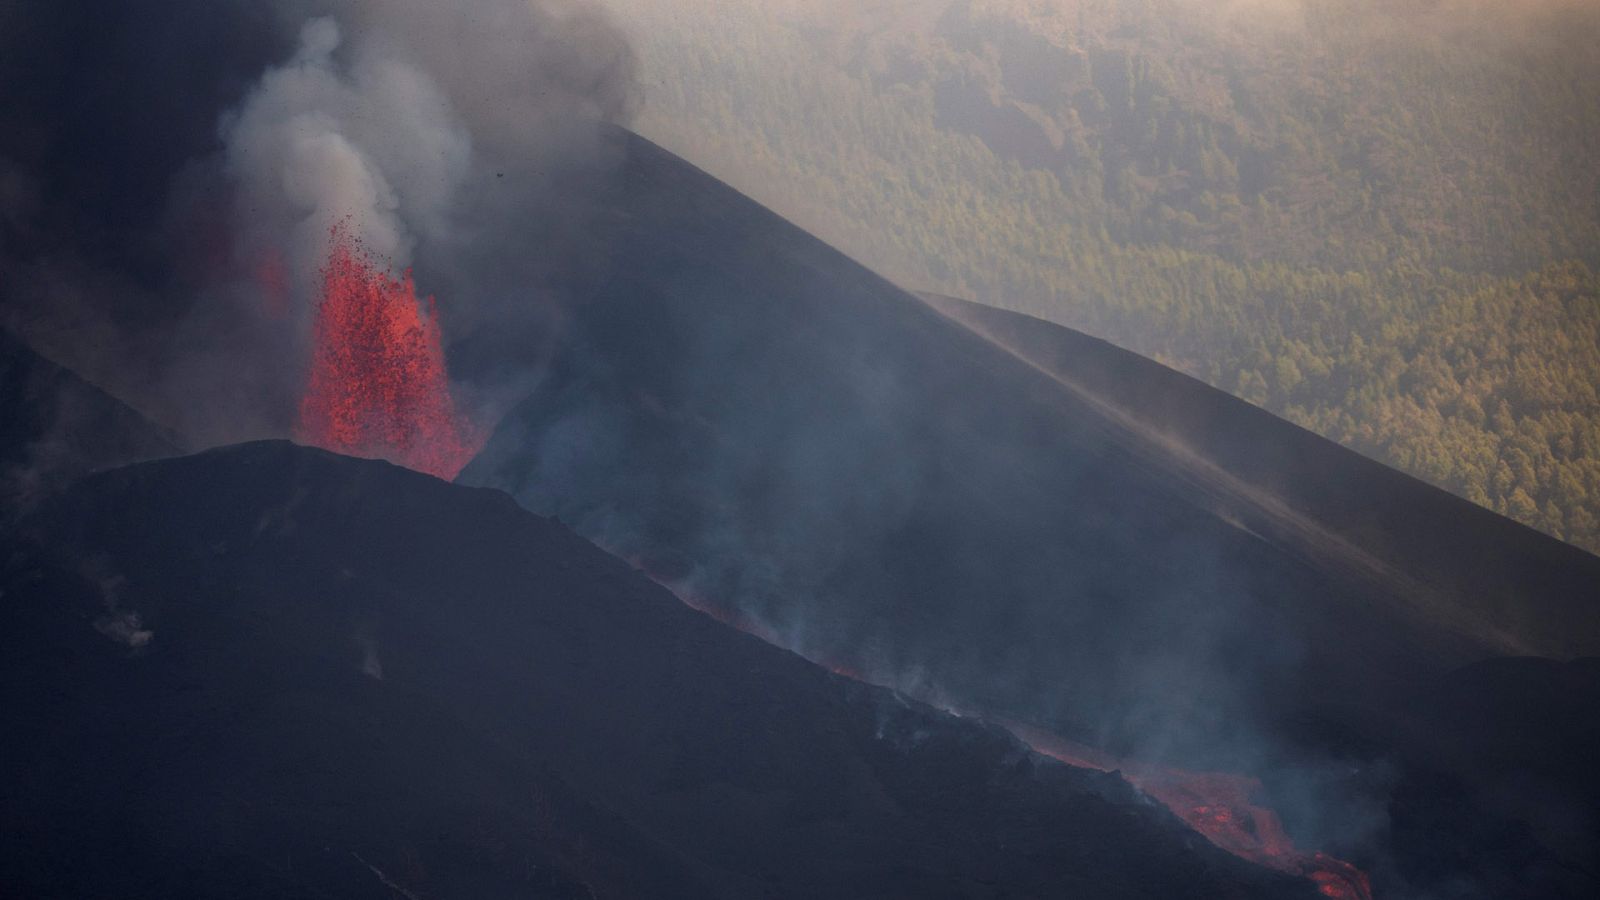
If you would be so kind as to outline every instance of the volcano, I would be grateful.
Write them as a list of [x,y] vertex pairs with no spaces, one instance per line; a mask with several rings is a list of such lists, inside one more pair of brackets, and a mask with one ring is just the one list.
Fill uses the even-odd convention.
[[[625,163],[583,219],[590,227],[559,277],[572,311],[535,388],[452,484],[379,462],[270,442],[118,468],[85,478],[3,533],[5,716],[14,740],[0,774],[0,882],[33,896],[211,895],[844,896],[1412,896],[1461,889],[1495,897],[1588,897],[1597,885],[1596,668],[1589,588],[1600,581],[1594,558],[1394,473],[1162,367],[1067,329],[960,301],[905,293],[657,147],[617,132]],[[14,340],[6,345],[15,448],[55,433],[69,449],[52,489],[90,471],[177,452],[179,441]],[[410,285],[362,262],[354,270],[381,314],[403,299],[401,336],[433,334]],[[500,367],[512,349],[439,339],[404,347]],[[459,430],[405,430],[419,471]],[[80,398],[87,427],[54,431],[59,396]]]
[[[5,321],[217,444],[265,434],[299,439],[211,447],[174,434],[16,340],[0,339],[0,612],[0,895],[36,897],[858,897],[1585,898],[1600,895],[1600,730],[1600,560],[1344,450],[1173,371],[1068,328],[891,283],[656,145],[594,116],[626,119],[632,68],[626,43],[582,4],[482,0],[475,16],[432,2],[79,1],[0,7],[0,295]],[[319,227],[343,215],[417,268],[410,273]]]

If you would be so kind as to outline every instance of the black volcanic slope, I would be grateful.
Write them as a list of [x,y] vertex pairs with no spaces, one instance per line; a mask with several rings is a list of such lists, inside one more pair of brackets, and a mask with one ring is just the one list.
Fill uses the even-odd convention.
[[89,471],[138,460],[167,456],[180,452],[175,437],[114,398],[65,369],[40,356],[10,332],[0,328],[0,504],[32,499]]
[[1310,885],[1248,866],[1215,850],[1116,779],[1036,758],[1003,733],[844,679],[694,612],[642,575],[560,526],[523,511],[501,493],[458,487],[391,466],[265,442],[92,475],[51,502],[3,547],[0,709],[8,739],[0,768],[0,884],[13,896],[486,897],[1312,897]]
[[[935,307],[1061,379],[1065,389],[1092,398],[1112,415],[1125,416],[1164,441],[1194,455],[1367,556],[1420,582],[1423,588],[1497,626],[1523,650],[1563,657],[1600,653],[1600,558],[1429,485],[1280,419],[1233,396],[1111,344],[1033,317],[943,296],[924,295]],[[1260,508],[1253,496],[1234,496],[1232,507],[1263,529],[1274,529],[1272,510]]]
[[[868,272],[730,189],[642,140],[627,138],[627,163],[599,219],[600,244],[572,277],[572,325],[542,387],[506,420],[461,481],[504,488],[536,512],[559,515],[583,533],[805,653],[980,709],[1029,716],[1084,737],[1136,747],[1157,727],[1160,745],[1198,754],[1308,701],[1376,697],[1498,653],[1573,655],[1600,653],[1600,561],[1376,466],[1355,464],[1330,444],[1188,381],[1173,391],[1169,370],[1119,357],[1109,377],[1133,384],[1105,397],[1056,378],[1068,350],[1039,364],[1005,349]],[[1173,404],[1184,408],[1197,443],[1184,445],[1150,429]],[[1464,577],[1451,577],[1448,553],[1471,551]],[[1283,490],[1316,475],[1319,461],[1333,460],[1321,486]]]
[[[907,294],[679,159],[634,136],[619,136],[625,158],[611,195],[598,200],[594,239],[567,272],[570,320],[538,389],[506,419],[461,482],[498,487],[648,570],[687,598],[805,655],[959,709],[1024,721],[1124,755],[1260,775],[1299,844],[1342,853],[1372,871],[1379,896],[1586,897],[1600,881],[1600,827],[1569,798],[1594,796],[1578,762],[1600,748],[1591,729],[1550,722],[1572,716],[1570,699],[1542,697],[1501,669],[1487,676],[1504,702],[1455,729],[1430,729],[1431,697],[1473,672],[1462,668],[1504,656],[1580,657],[1600,653],[1600,560],[1373,463],[1151,362],[1051,325]],[[1553,802],[1503,803],[1520,783]],[[1584,697],[1594,669],[1582,662],[1569,680]],[[1494,735],[1507,730],[1537,736],[1509,748]]]

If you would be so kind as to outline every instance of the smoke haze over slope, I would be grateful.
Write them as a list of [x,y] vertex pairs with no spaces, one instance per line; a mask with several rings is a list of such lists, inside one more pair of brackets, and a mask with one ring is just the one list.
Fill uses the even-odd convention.
[[1582,547],[1600,548],[1600,301],[1599,74],[1592,49],[1600,34],[1600,5],[1587,0],[1521,3],[1282,2],[932,0],[764,5],[758,10],[703,0],[640,0],[614,6],[636,40],[645,87],[639,129],[910,288],[937,290],[1066,324],[1168,363],[1368,455]]
[[[1416,453],[1424,464],[1469,466],[1526,520],[1581,526],[1584,506],[1532,498],[1548,482],[1581,498],[1594,459],[1596,387],[1579,365],[1600,350],[1582,166],[1552,200],[1550,166],[1584,158],[1583,61],[1523,53],[1548,27],[1475,44],[1495,23],[1426,30],[1451,7],[1236,3],[1218,25],[1187,0],[1072,5],[980,2],[787,5],[620,4],[643,48],[643,66],[594,4],[563,2],[82,3],[1,9],[0,286],[6,324],[201,444],[281,433],[440,477],[271,441],[90,477],[6,541],[0,575],[31,599],[36,628],[21,640],[68,674],[85,659],[119,695],[118,666],[154,657],[175,697],[196,677],[247,690],[257,684],[224,645],[268,658],[273,690],[307,694],[306,714],[370,709],[374,686],[435,685],[492,732],[534,708],[583,728],[530,724],[511,743],[552,747],[598,796],[697,860],[726,859],[730,884],[851,882],[838,862],[880,816],[964,839],[863,854],[873,887],[921,871],[919,887],[978,872],[1041,840],[1039,885],[1107,865],[1107,853],[1033,826],[1034,759],[1000,732],[855,685],[681,607],[643,574],[694,607],[830,667],[971,716],[1024,724],[1135,765],[1149,784],[1223,783],[1240,800],[1215,809],[1202,792],[1109,852],[1170,845],[1174,874],[1193,863],[1260,877],[1180,828],[1258,806],[1280,875],[1310,892],[1321,851],[1393,900],[1433,899],[1459,882],[1494,898],[1592,897],[1596,827],[1583,817],[1592,729],[1550,726],[1593,694],[1589,662],[1494,665],[1496,655],[1596,653],[1600,559],[1364,459],[1143,358],[1030,319],[908,293],[652,142],[615,126],[653,93],[702,118],[647,107],[645,124],[701,139],[779,194],[817,188],[795,208],[904,252],[935,283],[1063,307],[1125,334],[1158,333],[1160,352],[1257,401],[1313,417],[1331,393],[1351,416],[1398,393],[1433,406],[1379,405],[1368,427],[1398,429],[1466,421],[1469,452]],[[162,429],[72,380],[91,410],[87,434],[138,437],[111,457],[167,453]],[[29,384],[67,380],[17,347],[32,378],[0,399],[28,414],[19,447],[51,413]],[[462,478],[564,519],[617,560],[490,492],[446,483],[479,448],[477,429],[511,409]],[[1521,91],[1573,116],[1529,141],[1500,111]],[[202,646],[220,662],[187,671],[163,649],[221,610]],[[56,607],[27,545],[43,541],[80,609]],[[773,836],[796,822],[824,847],[812,856]],[[787,694],[748,674],[767,664],[807,689]],[[318,669],[272,668],[277,648],[322,659]],[[32,717],[52,693],[10,680]],[[6,825],[64,847],[24,811]],[[379,869],[358,855],[331,874],[366,877]],[[501,759],[471,739],[446,752]],[[1429,717],[1430,696],[1468,714]],[[1115,858],[1118,878],[1154,872]],[[323,676],[341,696],[304,689]]]
[[[648,142],[622,135],[628,158],[599,223],[601,247],[573,288],[581,303],[540,387],[507,417],[461,481],[505,490],[530,509],[560,519],[675,590],[686,602],[836,669],[960,711],[1025,721],[1123,756],[1201,771],[1246,772],[1264,780],[1296,843],[1370,866],[1387,888],[1415,878],[1422,897],[1434,875],[1392,871],[1388,800],[1414,773],[1390,766],[1385,709],[1454,667],[1505,652],[1592,653],[1599,646],[1586,587],[1600,577],[1600,560],[1370,462],[1153,363],[1077,335],[1056,355],[1051,325],[1018,322],[1018,351],[982,338]],[[1548,858],[1476,844],[1484,872],[1535,876]],[[1455,829],[1433,829],[1420,848],[1476,841]]]

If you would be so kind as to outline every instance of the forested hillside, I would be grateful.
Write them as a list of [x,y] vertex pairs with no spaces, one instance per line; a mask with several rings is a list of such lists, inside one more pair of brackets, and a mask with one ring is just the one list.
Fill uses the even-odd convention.
[[646,86],[640,129],[902,282],[1048,317],[1154,356],[1368,454],[1590,549],[1600,549],[1600,172],[1600,4],[1592,1],[1366,0],[787,0],[753,5],[704,0],[612,0],[613,10],[634,35]]

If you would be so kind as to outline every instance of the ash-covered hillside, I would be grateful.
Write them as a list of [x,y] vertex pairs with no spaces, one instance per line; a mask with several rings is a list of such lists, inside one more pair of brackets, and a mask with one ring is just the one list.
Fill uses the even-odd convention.
[[1111,415],[1127,420],[1176,452],[1192,453],[1249,490],[1231,499],[1234,513],[1264,529],[1274,529],[1268,505],[1278,504],[1355,552],[1414,582],[1408,589],[1462,609],[1528,653],[1568,657],[1600,653],[1600,605],[1592,601],[1600,578],[1600,557],[1523,526],[1295,426],[1234,397],[1138,355],[1065,327],[994,307],[936,295],[924,295],[934,306],[1061,381],[1062,389],[1089,397]]
[[0,328],[0,500],[8,509],[0,518],[7,518],[73,479],[93,470],[138,460],[174,455],[179,452],[179,438],[72,372],[39,355],[22,340]]
[[[0,427],[28,502],[0,507],[0,723],[0,894],[56,896],[1097,897],[1587,898],[1600,893],[1600,791],[1594,779],[1598,561],[1351,454],[1140,358],[1064,329],[906,292],[625,127],[639,91],[630,43],[586,0],[138,0],[64,0],[37,8],[0,2],[0,322],[128,405],[11,342],[0,343]],[[223,449],[107,470],[180,444]]]
[[[804,652],[967,699],[1012,700],[1035,688],[1056,695],[1049,714],[1108,735],[1164,702],[1187,709],[1214,687],[1222,718],[1286,692],[1296,702],[1432,675],[1492,654],[1583,655],[1600,649],[1595,610],[1581,592],[1600,578],[1600,561],[1490,515],[1450,516],[1451,499],[1154,365],[1098,345],[1101,352],[1040,358],[1028,339],[979,333],[886,282],[689,166],[638,138],[620,137],[630,151],[587,264],[573,274],[571,323],[540,387],[510,416],[461,480],[505,488],[532,509],[571,521],[584,534]],[[1447,573],[1438,546],[1460,548],[1471,579]],[[1143,693],[1122,677],[1135,669],[1162,673]],[[1315,487],[1302,483],[1324,458],[1330,481]],[[1194,738],[1222,724],[1197,711]],[[1060,332],[1040,322],[1039,342]]]
[[[1363,459],[1157,365],[1039,323],[969,317],[904,292],[669,154],[637,138],[619,135],[629,154],[597,220],[595,246],[568,274],[572,318],[536,391],[506,419],[461,480],[501,488],[639,565],[693,603],[811,658],[952,707],[1032,724],[1126,758],[1261,776],[1298,844],[1352,855],[1392,891],[1430,891],[1454,877],[1546,896],[1591,882],[1592,825],[1540,809],[1507,812],[1483,799],[1452,758],[1402,754],[1394,722],[1410,716],[1405,700],[1460,667],[1497,656],[1592,656],[1600,639],[1591,598],[1600,561]],[[1437,775],[1454,785],[1449,801],[1472,815],[1437,815],[1396,804],[1403,783]],[[1531,818],[1553,823],[1561,839],[1503,839]]]
[[0,881],[19,896],[1003,897],[1312,897],[1311,884],[1246,864],[1213,847],[1115,776],[1070,768],[1035,755],[1005,733],[840,677],[687,608],[650,580],[558,524],[525,512],[499,492],[458,487],[390,465],[264,442],[121,469],[83,480],[5,540],[2,701],[9,742],[0,774]]

